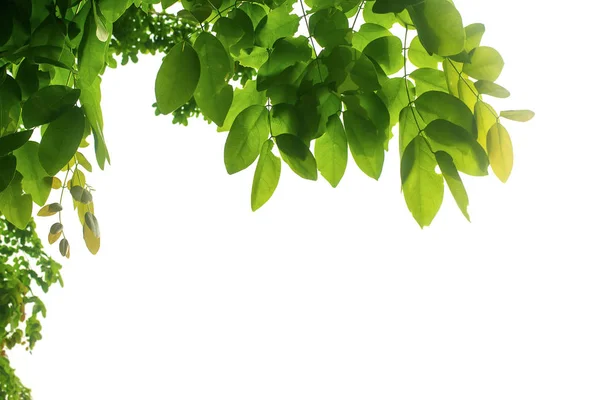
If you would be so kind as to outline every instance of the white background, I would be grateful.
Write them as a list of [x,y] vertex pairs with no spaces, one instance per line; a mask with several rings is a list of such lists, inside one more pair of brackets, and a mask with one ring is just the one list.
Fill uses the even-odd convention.
[[532,108],[538,116],[527,124],[506,122],[515,147],[515,166],[509,182],[503,186],[496,178],[466,179],[472,223],[466,222],[449,194],[431,228],[421,230],[412,219],[400,194],[397,151],[390,151],[379,183],[369,179],[351,162],[341,185],[333,191],[322,177],[317,183],[301,180],[283,164],[280,185],[272,199],[256,213],[250,212],[250,191],[253,169],[228,177],[221,159],[226,135],[198,119],[185,128],[153,115],[153,83],[161,58],[144,58],[139,64],[106,71],[103,84],[105,132],[113,163],[106,171],[96,171],[87,179],[95,188],[96,213],[102,228],[102,248],[98,256],[87,255],[75,221],[65,229],[72,244],[72,259],[64,263],[65,289],[56,288],[47,296],[48,318],[43,321],[43,339],[32,354],[12,353],[18,372],[38,400],[151,399],[258,400],[439,399],[600,399],[600,285],[598,187],[598,73],[596,8],[591,1],[455,1],[466,23],[485,22],[487,30],[483,43],[498,48],[507,63],[499,82],[511,90],[512,98],[495,103],[499,109]]

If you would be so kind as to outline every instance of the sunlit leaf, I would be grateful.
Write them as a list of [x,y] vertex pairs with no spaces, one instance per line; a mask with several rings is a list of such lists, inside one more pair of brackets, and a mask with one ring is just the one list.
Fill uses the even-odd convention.
[[317,180],[317,165],[314,157],[307,145],[297,136],[289,134],[283,134],[275,137],[276,144],[283,159],[294,172],[299,176],[305,179],[312,180]]
[[273,154],[272,149],[274,145],[272,141],[268,140],[263,145],[260,153],[253,180],[251,195],[251,207],[253,211],[257,210],[269,200],[273,194],[278,184],[281,170],[281,159]]
[[490,128],[487,135],[487,148],[491,167],[496,176],[503,182],[507,181],[511,173],[513,165],[513,149],[510,137],[504,126],[499,123],[497,123]]
[[485,80],[493,82],[498,78],[501,73],[504,66],[504,62],[500,54],[493,48],[485,46],[480,46],[472,50],[471,55],[471,62],[463,66],[463,71],[470,76],[478,80]]
[[267,139],[269,134],[268,113],[267,109],[263,106],[253,105],[242,111],[236,118],[233,123],[225,144],[224,156],[226,169],[229,174],[234,174],[248,167],[255,161],[259,154],[262,145]]
[[23,177],[22,185],[25,192],[31,194],[33,201],[40,206],[45,205],[50,193],[52,184],[52,180],[48,179],[48,174],[39,161],[39,143],[30,141],[13,153],[17,159],[17,169]]
[[470,221],[470,217],[468,213],[468,209],[469,201],[467,193],[461,178],[451,157],[447,152],[439,151],[434,154],[445,181],[459,208],[467,220]]
[[463,49],[465,44],[465,32],[463,26],[461,15],[452,3],[446,0],[428,0],[419,3],[409,8],[409,13],[415,25],[423,47],[430,53],[434,53],[440,56],[449,56],[460,53]]
[[80,108],[74,107],[49,124],[39,146],[39,156],[40,162],[50,177],[53,176],[60,171],[63,166],[68,163],[76,152],[83,136],[85,125],[85,118],[83,113]]
[[506,98],[510,96],[510,92],[503,87],[493,82],[488,81],[484,80],[480,80],[474,83],[474,84],[477,89],[479,93],[488,95],[499,98]]
[[522,122],[526,122],[532,119],[535,115],[536,114],[532,111],[528,110],[508,110],[504,111],[501,111],[500,115],[501,117],[515,121]]
[[345,131],[341,121],[338,115],[336,114],[330,116],[327,122],[325,133],[315,141],[315,156],[318,169],[323,177],[335,188],[339,183],[343,176],[346,169],[348,156],[348,145]]

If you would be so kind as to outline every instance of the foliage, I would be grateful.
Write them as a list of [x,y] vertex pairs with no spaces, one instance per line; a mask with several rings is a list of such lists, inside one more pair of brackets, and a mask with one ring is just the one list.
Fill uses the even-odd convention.
[[0,232],[1,236],[0,249],[0,399],[29,399],[29,390],[23,386],[10,365],[6,351],[22,344],[28,350],[33,349],[37,341],[42,339],[40,317],[46,317],[46,309],[44,304],[35,292],[40,290],[45,293],[54,284],[58,282],[62,287],[62,279],[60,273],[61,266],[49,257],[43,250],[43,246],[35,231],[35,225],[32,220],[23,230],[17,228],[4,218],[0,216]]
[[[57,243],[62,256],[70,257],[70,246],[61,219],[67,193],[79,217],[87,249],[94,254],[100,249],[100,230],[88,177],[93,168],[87,157],[94,156],[100,170],[111,161],[104,134],[101,104],[101,77],[106,67],[137,60],[139,54],[166,53],[154,84],[156,114],[171,114],[175,123],[187,124],[187,118],[201,115],[227,135],[224,152],[225,167],[230,175],[256,165],[249,198],[252,211],[261,208],[275,193],[281,174],[282,161],[301,178],[317,181],[319,173],[335,188],[341,182],[350,156],[367,177],[379,179],[393,134],[398,136],[402,193],[409,210],[421,228],[430,224],[441,206],[446,186],[467,220],[469,199],[461,175],[486,176],[490,168],[502,182],[507,182],[513,168],[513,147],[503,119],[524,122],[534,117],[529,110],[496,111],[485,97],[509,98],[509,91],[497,83],[505,62],[497,50],[481,43],[486,28],[481,24],[464,25],[460,13],[450,0],[3,0],[0,12],[0,209],[14,238],[20,228],[34,236],[30,221],[36,203],[38,216],[56,218],[47,236],[50,244]],[[48,261],[52,274],[37,283],[42,289],[59,278],[57,264]],[[15,315],[14,305],[5,304],[0,311],[7,314],[11,325]],[[25,328],[32,347],[39,336],[30,328]],[[59,202],[49,202],[52,190],[58,190]],[[27,251],[20,242],[10,242],[16,251]],[[1,278],[8,282],[11,270],[5,270]],[[39,252],[27,256],[47,259]]]

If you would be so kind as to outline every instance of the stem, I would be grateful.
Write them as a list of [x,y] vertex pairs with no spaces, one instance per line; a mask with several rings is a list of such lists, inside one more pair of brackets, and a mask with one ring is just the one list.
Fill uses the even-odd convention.
[[351,30],[354,31],[354,28],[361,10],[363,9],[364,4],[366,0],[363,0],[360,4],[357,10],[357,12],[355,18],[351,27]]
[[311,34],[304,6],[303,0],[300,0],[299,2],[301,6],[302,11],[309,37],[310,40],[312,45],[312,49],[317,63],[317,67],[319,75],[322,83],[323,81],[323,77],[321,73],[321,71],[319,59],[317,54],[315,45],[312,34]]

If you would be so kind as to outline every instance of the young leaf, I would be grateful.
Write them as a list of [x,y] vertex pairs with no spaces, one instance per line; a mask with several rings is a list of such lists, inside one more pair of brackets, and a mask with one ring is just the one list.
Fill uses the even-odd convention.
[[85,118],[83,113],[79,107],[73,107],[57,119],[49,124],[39,146],[39,158],[41,164],[49,175],[53,176],[60,171],[62,167],[68,163],[76,152],[83,137],[85,126]]
[[528,110],[509,110],[505,111],[501,111],[500,115],[501,117],[515,121],[522,122],[526,122],[532,119],[535,115],[536,114],[532,111]]
[[468,196],[466,190],[454,163],[451,156],[448,153],[441,151],[435,153],[436,160],[439,166],[443,176],[459,208],[467,220],[470,221],[470,217],[467,210],[469,203]]
[[465,51],[469,52],[475,48],[480,46],[480,43],[484,33],[485,33],[485,26],[480,23],[475,23],[467,26],[465,28],[466,39],[465,44]]
[[88,211],[89,212],[86,212],[84,216],[85,226],[89,228],[95,237],[98,238],[100,237],[100,231],[98,222],[94,214]]
[[475,105],[474,109],[475,113],[475,117],[477,129],[477,140],[480,145],[485,149],[487,149],[487,136],[489,129],[498,121],[498,116],[492,106],[482,101],[478,101]]
[[485,151],[472,135],[461,127],[445,120],[434,120],[425,127],[425,132],[430,140],[433,151],[443,151],[449,154],[452,158],[458,170],[467,174],[475,176],[484,176],[488,174],[487,169],[489,162]]
[[348,145],[344,128],[338,115],[336,114],[330,116],[327,122],[325,133],[315,141],[315,156],[318,169],[323,177],[335,188],[339,183],[343,176],[347,165],[348,153]]
[[509,135],[505,128],[499,122],[491,127],[487,135],[487,146],[489,157],[491,167],[497,177],[504,183],[506,183],[511,173],[513,165],[513,152],[512,143]]
[[90,228],[86,225],[83,226],[83,235],[86,246],[90,252],[90,253],[95,254],[94,255],[98,253],[100,246],[100,237],[95,235],[94,234]]
[[402,189],[406,203],[414,218],[422,228],[431,224],[441,205],[443,200],[444,185],[442,176],[437,174],[435,170],[437,163],[434,155],[428,147],[425,139],[421,136],[417,136],[407,145],[401,160],[401,173]]
[[63,226],[61,223],[57,222],[52,225],[49,231],[48,238],[49,245],[54,243],[61,237],[63,230]]
[[272,140],[267,140],[262,147],[254,175],[251,194],[251,205],[252,211],[256,211],[270,199],[276,189],[280,177],[281,167],[281,159],[273,154],[272,149],[274,145]]
[[411,63],[417,67],[422,68],[430,68],[437,69],[439,63],[444,59],[436,54],[430,54],[423,46],[419,38],[419,36],[415,36],[412,40],[409,47],[408,52],[408,57]]
[[480,46],[472,50],[470,54],[471,56],[471,62],[467,64],[464,64],[463,71],[468,75],[478,80],[485,80],[493,82],[498,78],[502,71],[504,64],[504,62],[500,54],[493,48],[484,46]]
[[54,215],[59,212],[63,209],[61,204],[59,203],[52,203],[48,205],[46,205],[39,210],[37,214],[39,216],[50,216]]
[[278,148],[283,159],[296,174],[305,179],[312,180],[317,180],[317,169],[316,160],[305,143],[297,136],[289,134],[283,134],[275,137]]
[[493,82],[484,80],[480,80],[474,83],[476,88],[479,93],[488,95],[499,98],[506,98],[510,96],[510,92],[503,87]]
[[258,156],[262,145],[267,140],[269,133],[268,112],[265,106],[254,105],[247,108],[240,113],[234,121],[225,143],[224,156],[226,169],[229,174],[234,174],[250,166]]
[[169,52],[164,59],[158,72],[155,83],[155,92],[158,110],[164,114],[169,114],[189,101],[194,93],[200,77],[200,61],[196,52],[190,44],[182,41],[175,45]]

